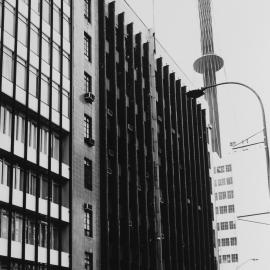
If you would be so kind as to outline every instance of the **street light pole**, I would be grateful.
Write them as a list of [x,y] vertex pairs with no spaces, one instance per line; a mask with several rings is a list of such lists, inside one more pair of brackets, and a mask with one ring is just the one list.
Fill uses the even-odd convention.
[[247,260],[242,263],[236,267],[236,270],[240,269],[240,268],[250,261],[257,261],[260,259],[255,258],[251,258]]
[[255,95],[259,102],[261,109],[263,120],[263,125],[264,129],[263,129],[265,148],[266,157],[267,169],[268,181],[268,185],[269,197],[270,195],[270,166],[269,161],[270,163],[269,152],[268,140],[267,131],[266,120],[264,107],[261,99],[257,92],[254,89],[247,85],[243,83],[237,82],[231,81],[233,82],[225,82],[219,83],[212,85],[199,88],[201,89],[192,90],[188,92],[187,93],[188,96],[194,98],[198,98],[204,95],[205,94],[205,90],[211,88],[223,85],[239,85],[244,87],[248,89]]

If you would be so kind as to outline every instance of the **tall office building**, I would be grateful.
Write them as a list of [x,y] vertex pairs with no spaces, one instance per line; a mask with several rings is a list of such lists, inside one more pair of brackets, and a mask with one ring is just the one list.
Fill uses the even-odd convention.
[[71,39],[71,16],[72,10],[69,1],[45,1],[8,0],[0,2],[1,44],[0,57],[1,61],[0,92],[0,233],[0,269],[58,269],[71,267],[69,259],[71,248],[71,177],[70,171],[71,161],[71,98],[72,94],[71,65],[72,46]]
[[1,13],[0,129],[0,269],[137,269],[169,269],[215,269],[213,252],[212,209],[210,198],[209,161],[206,126],[206,113],[196,101],[187,97],[181,82],[162,58],[156,58],[156,49],[153,34],[131,15],[132,11],[118,1],[109,4],[98,0],[71,1],[67,0],[6,0],[0,1]]
[[[194,67],[195,71],[203,75],[204,86],[216,85],[216,72],[220,70],[223,67],[224,63],[222,58],[214,53],[213,32],[212,28],[211,7],[211,0],[198,0],[199,17],[200,21],[201,39],[201,48],[202,56],[194,62]],[[211,139],[212,151],[217,153],[221,158],[221,144],[220,135],[219,118],[217,96],[216,87],[214,87],[207,89],[205,97],[207,101],[209,108],[209,112],[211,128]]]
[[235,196],[233,179],[232,166],[228,161],[227,164],[223,158],[222,160],[218,165],[214,167],[213,188],[214,198],[215,196],[215,202],[214,206],[215,210],[216,232],[216,240],[218,252],[219,270],[230,270],[236,269],[239,260],[238,256],[237,229],[237,221],[235,201]]

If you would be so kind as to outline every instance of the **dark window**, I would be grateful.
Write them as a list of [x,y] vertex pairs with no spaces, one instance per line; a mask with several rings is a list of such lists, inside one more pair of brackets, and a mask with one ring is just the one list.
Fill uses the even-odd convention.
[[86,93],[91,92],[92,92],[92,78],[89,74],[85,73],[84,74],[84,89]]
[[93,214],[92,207],[91,205],[87,205],[87,207],[85,207],[84,222],[84,227],[85,235],[89,237],[93,237]]
[[92,59],[91,46],[92,48],[91,43],[91,38],[88,34],[84,33],[84,54],[87,58],[87,60],[91,62]]
[[86,188],[90,190],[92,190],[92,161],[88,159],[85,158],[84,161],[84,182],[85,188]]
[[91,0],[84,0],[84,15],[86,19],[90,22],[91,22]]
[[92,136],[92,121],[91,117],[90,117],[86,115],[84,115],[84,138],[86,139],[90,139]]

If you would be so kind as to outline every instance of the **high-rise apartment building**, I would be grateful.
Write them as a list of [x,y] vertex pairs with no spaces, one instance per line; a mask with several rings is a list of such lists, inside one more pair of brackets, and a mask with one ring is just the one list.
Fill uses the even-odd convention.
[[2,0],[0,4],[1,48],[0,93],[0,269],[107,269],[156,269],[216,269],[213,252],[212,207],[210,198],[209,161],[206,124],[206,113],[196,101],[188,98],[180,80],[161,57],[156,57],[157,48],[153,34],[130,17],[131,9],[117,1],[109,4],[96,0],[71,1],[67,0]]
[[232,168],[231,162],[225,163],[224,159],[214,168],[213,187],[214,202],[215,213],[216,235],[216,243],[218,251],[218,255],[219,267],[220,270],[228,270],[237,268],[239,257],[238,259],[237,227],[237,219],[235,201],[235,195],[233,179]]

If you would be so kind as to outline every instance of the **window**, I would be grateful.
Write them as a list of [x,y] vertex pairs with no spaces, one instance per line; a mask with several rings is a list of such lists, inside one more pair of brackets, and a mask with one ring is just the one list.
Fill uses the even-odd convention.
[[12,217],[11,232],[11,238],[13,241],[20,242],[22,241],[22,215],[21,215],[17,213],[12,213]]
[[49,64],[50,64],[50,39],[48,37],[44,36],[43,35],[42,42],[42,59]]
[[226,165],[226,172],[228,172],[232,171],[232,165],[228,164],[230,165]]
[[69,58],[70,58],[68,54],[64,53],[63,54],[63,75],[67,78],[69,79],[70,77],[70,63]]
[[92,41],[90,36],[86,33],[84,33],[84,55],[86,56],[87,60],[91,62],[92,60],[92,54],[91,52],[92,48],[91,43]]
[[34,172],[29,171],[28,176],[26,180],[26,191],[27,193],[35,196],[36,194],[36,183],[37,179],[36,174],[32,173]]
[[18,166],[14,166],[13,169],[13,189],[20,190],[18,191],[23,191],[24,177],[24,170],[23,170]]
[[57,85],[53,83],[52,92],[52,108],[58,112],[60,111],[60,86]]
[[3,160],[0,160],[0,184],[8,186],[10,186],[11,174],[11,165]]
[[70,41],[70,19],[66,16],[64,14],[63,21],[63,37],[68,41]]
[[85,234],[86,236],[93,237],[93,217],[92,206],[88,204],[87,203],[87,207],[85,207],[84,220],[84,228]]
[[43,76],[42,75],[41,86],[41,101],[46,104],[48,105],[49,103],[49,92],[50,94],[49,87],[49,79],[47,77]]
[[13,81],[14,71],[14,56],[12,51],[5,47],[3,49],[3,61],[2,70],[3,68],[2,74],[5,78],[11,81]]
[[227,199],[226,198],[226,192],[219,192],[219,200]]
[[21,115],[16,114],[15,117],[15,130],[14,132],[15,140],[21,143],[24,143],[25,139],[25,120],[23,116]]
[[227,206],[220,206],[220,214],[226,214],[227,212]]
[[223,230],[228,230],[228,222],[221,222],[220,225],[220,229]]
[[90,117],[86,115],[84,115],[84,138],[86,139],[90,139],[92,136],[92,121],[91,117]]
[[91,22],[91,0],[84,0],[84,14],[85,18],[89,21],[87,22]]
[[4,210],[5,209],[0,209],[0,237],[6,239],[8,238],[8,218],[9,216],[8,211]]
[[223,173],[224,171],[224,166],[218,166],[217,169],[217,173]]
[[11,36],[15,36],[15,12],[14,8],[9,5],[10,4],[5,3],[5,13],[4,20],[5,18],[4,25],[5,31],[8,32]]
[[237,245],[237,238],[236,237],[232,237],[230,240],[231,242],[231,246],[233,246]]
[[[32,51],[36,54],[38,55],[39,53],[39,37],[38,28],[37,28],[33,25],[31,25],[30,36],[31,37],[30,40],[30,45],[31,51]],[[38,2],[36,1],[31,1],[34,2]]]
[[29,72],[29,92],[32,96],[37,97],[38,97],[38,87],[39,89],[38,80],[39,82],[38,77],[38,70],[35,68],[31,66],[30,65]]
[[59,160],[59,135],[54,133],[54,134],[51,135],[51,152],[52,158],[57,159],[55,160]]
[[26,63],[23,59],[17,58],[17,65],[16,82],[17,86],[19,86],[21,88],[25,90],[26,88]]
[[67,91],[63,90],[62,93],[63,93],[62,98],[62,114],[67,117],[69,118],[69,93]]
[[11,112],[8,108],[1,106],[0,107],[0,133],[10,136],[11,136]]
[[86,189],[92,190],[92,161],[88,159],[85,158],[84,161],[84,184]]
[[217,223],[217,231],[221,230],[220,229],[220,223]]
[[18,39],[22,44],[26,46],[27,44],[27,20],[23,17],[19,15],[18,22]]
[[53,28],[58,32],[60,32],[61,26],[61,13],[59,8],[57,8],[54,4],[53,15]]
[[59,231],[58,227],[54,224],[51,224],[50,237],[50,241],[51,249],[58,250],[59,246],[58,244],[59,242]]
[[53,45],[53,65],[54,69],[57,69],[55,70],[60,71],[60,47],[58,45],[54,44]]
[[230,221],[229,224],[230,229],[236,229],[236,225],[235,221]]
[[216,207],[216,214],[219,214],[219,207]]
[[50,2],[49,2],[45,0],[42,1],[43,5],[43,13],[42,11],[43,20],[45,20],[49,25],[51,21],[50,10]]
[[40,152],[46,155],[48,154],[48,141],[49,137],[48,134],[49,134],[47,129],[43,127],[41,127],[40,130]]
[[41,221],[39,224],[39,246],[43,247],[47,247],[47,222]]
[[34,0],[36,1],[31,1],[31,7],[35,12],[40,13],[40,0]]
[[52,181],[52,202],[57,203],[55,204],[59,204],[59,196],[60,188],[59,184],[54,181]]
[[230,244],[230,239],[228,238],[222,238],[221,241],[221,245],[224,246],[229,246]]
[[229,185],[233,184],[233,180],[232,177],[228,177],[227,180],[227,185]]
[[85,72],[84,75],[84,89],[86,93],[91,92],[92,92],[92,77],[88,74]]
[[226,184],[226,182],[224,178],[223,179],[219,179],[218,182],[218,186],[222,186]]
[[232,262],[238,262],[238,254],[231,254]]
[[25,221],[25,242],[28,244],[34,245],[35,243],[35,220],[27,217]]
[[47,200],[48,198],[48,180],[45,176],[41,176],[40,179],[40,195],[42,199]]
[[234,213],[235,212],[235,208],[234,205],[229,205],[228,208],[228,212],[230,213]]
[[227,195],[228,199],[230,199],[234,198],[234,194],[233,190],[229,191],[228,190]]
[[28,146],[35,149],[37,148],[37,128],[36,123],[30,122],[28,122]]

